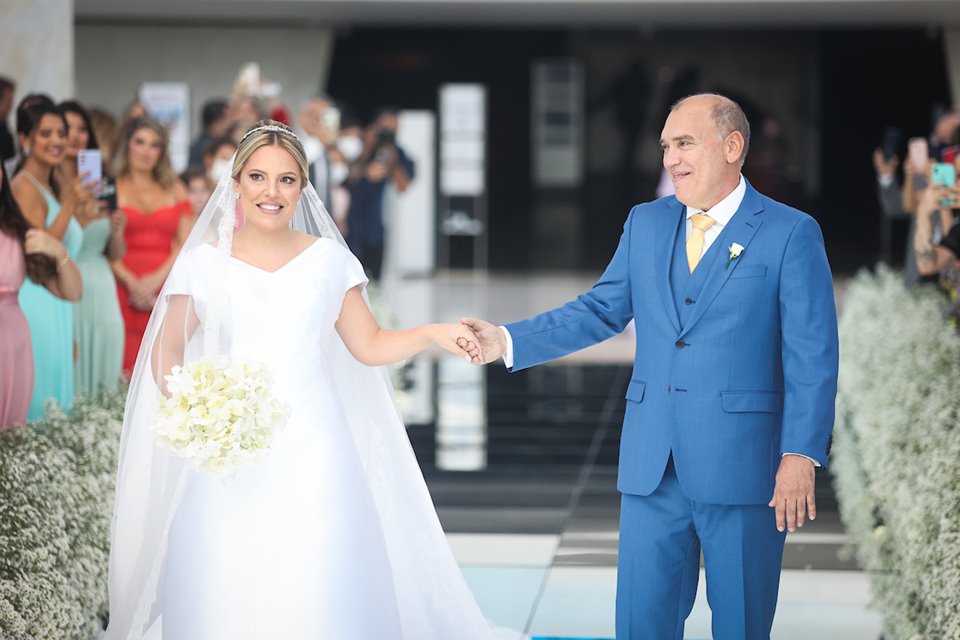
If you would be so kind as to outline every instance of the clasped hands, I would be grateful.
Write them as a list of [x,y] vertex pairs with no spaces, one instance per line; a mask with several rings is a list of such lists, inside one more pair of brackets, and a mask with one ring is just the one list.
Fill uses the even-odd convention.
[[[768,505],[775,510],[776,526],[779,531],[786,529],[793,532],[804,525],[806,519],[812,520],[816,519],[815,484],[815,471],[814,464],[810,459],[799,455],[787,454],[782,457],[776,477],[774,493]],[[464,337],[458,338],[457,343],[464,350],[479,348],[479,355],[471,351],[471,361],[476,364],[493,362],[503,356],[506,350],[506,339],[500,328],[488,322],[474,318],[465,317],[461,319],[462,326],[469,329],[476,338],[476,345]]]
[[456,355],[462,355],[474,365],[488,364],[502,357],[506,349],[506,340],[501,330],[496,326],[488,322],[474,318],[461,318],[460,324],[441,325],[441,335],[437,342],[440,346]]
[[156,303],[158,292],[164,282],[159,273],[155,272],[141,277],[131,277],[125,283],[129,295],[130,305],[139,310],[148,311],[152,309]]

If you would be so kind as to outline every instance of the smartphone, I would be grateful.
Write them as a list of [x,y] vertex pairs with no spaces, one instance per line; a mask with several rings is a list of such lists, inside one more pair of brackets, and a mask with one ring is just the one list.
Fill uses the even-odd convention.
[[901,142],[901,133],[896,127],[887,127],[884,132],[882,139],[881,146],[882,154],[885,161],[889,162],[893,157],[897,155]]
[[[937,163],[933,165],[931,172],[931,184],[939,184],[951,188],[955,187],[957,178],[956,169],[954,165],[949,163]],[[956,198],[942,199],[939,204],[943,207],[954,206]]]
[[99,149],[83,149],[78,152],[77,161],[77,174],[79,176],[85,173],[89,174],[83,179],[84,183],[92,183],[96,185],[98,193],[102,178],[102,164],[101,153]]
[[914,173],[920,174],[926,172],[929,156],[929,147],[926,139],[922,138],[911,138],[908,143],[908,161],[914,169]]
[[115,179],[111,177],[103,178],[102,184],[102,188],[96,199],[104,201],[105,207],[110,213],[117,209],[117,199]]

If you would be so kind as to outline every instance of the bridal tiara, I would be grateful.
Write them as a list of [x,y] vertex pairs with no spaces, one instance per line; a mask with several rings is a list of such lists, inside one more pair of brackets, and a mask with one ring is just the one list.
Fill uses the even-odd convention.
[[287,128],[275,125],[263,125],[250,130],[241,138],[240,143],[242,144],[248,137],[257,132],[266,131],[287,134],[291,136],[299,142],[300,140],[298,136],[291,130]]

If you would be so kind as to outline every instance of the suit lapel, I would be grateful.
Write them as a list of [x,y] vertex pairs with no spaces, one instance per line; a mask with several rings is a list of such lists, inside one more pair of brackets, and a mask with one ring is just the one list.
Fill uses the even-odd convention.
[[654,258],[656,283],[664,308],[673,327],[679,333],[681,329],[678,313],[675,304],[670,278],[673,259],[673,252],[680,226],[680,220],[686,208],[678,201],[674,200],[658,218],[655,239],[655,253]]
[[680,335],[685,336],[703,315],[739,264],[737,259],[727,266],[729,258],[728,247],[733,243],[739,243],[746,250],[763,221],[761,214],[763,206],[758,193],[748,183],[746,193],[740,206],[728,225],[716,242],[722,242],[725,246],[718,246],[710,265],[710,272],[690,317]]

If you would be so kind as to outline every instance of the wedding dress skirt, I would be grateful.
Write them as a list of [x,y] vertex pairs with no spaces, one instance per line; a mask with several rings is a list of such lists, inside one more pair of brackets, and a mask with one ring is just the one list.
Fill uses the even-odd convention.
[[[330,369],[329,350],[339,343],[334,329],[345,291],[365,281],[362,269],[351,253],[331,240],[321,239],[277,271],[267,272],[230,257],[225,279],[215,284],[226,289],[228,334],[220,336],[230,356],[266,362],[275,376],[275,395],[289,407],[287,423],[264,458],[240,467],[234,476],[222,481],[185,468],[167,522],[167,534],[153,559],[155,578],[148,572],[136,610],[151,613],[134,618],[130,629],[114,636],[123,640],[161,637],[165,640],[486,640],[491,634],[453,560],[395,408],[391,425],[374,425],[369,410],[380,391],[368,388],[350,389],[350,371]],[[211,293],[190,278],[211,268],[206,262],[217,259],[215,248],[205,245],[182,257],[165,290],[168,295],[190,295],[202,325]],[[114,533],[123,529],[123,513],[118,512]],[[130,562],[150,563],[129,551]],[[122,563],[126,553],[118,547],[115,562]],[[118,578],[125,574],[119,564],[111,566]]]

